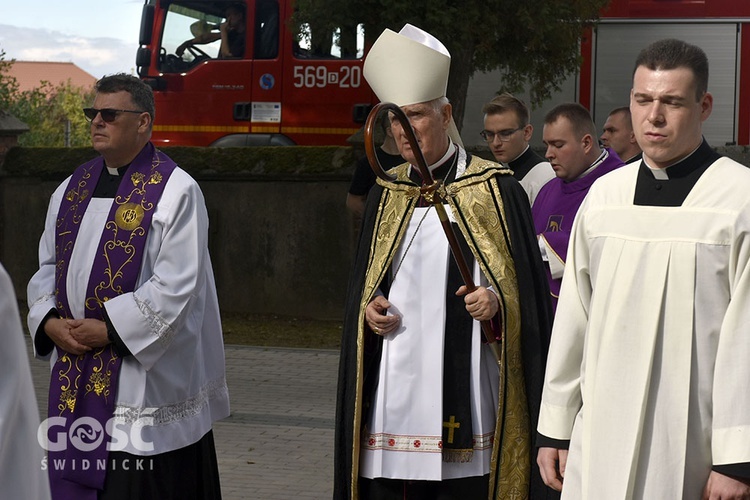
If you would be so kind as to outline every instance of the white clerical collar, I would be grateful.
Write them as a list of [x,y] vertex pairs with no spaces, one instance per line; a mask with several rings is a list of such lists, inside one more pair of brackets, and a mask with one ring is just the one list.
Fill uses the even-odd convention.
[[[439,167],[446,161],[454,154],[456,149],[455,145],[449,137],[449,142],[448,147],[445,153],[439,160],[432,164],[428,166],[429,171],[432,172]],[[410,168],[418,171],[417,165],[411,165],[410,163]]]
[[647,163],[645,156],[642,159],[643,163],[651,172],[655,179],[660,180],[669,180],[668,169],[678,165],[692,156],[702,144],[702,142],[696,148],[683,158],[677,162],[673,164],[666,167],[658,168],[653,167]]
[[445,153],[437,162],[433,164],[428,166],[428,169],[432,172],[448,160],[454,154],[456,149],[455,145],[449,137],[449,142],[448,147]]
[[580,179],[584,177],[595,169],[604,162],[609,155],[607,148],[603,148],[601,153],[597,160],[586,170],[575,179],[576,180]]
[[108,166],[106,167],[107,169],[109,174],[115,176],[119,176],[119,172],[117,168],[112,168]]

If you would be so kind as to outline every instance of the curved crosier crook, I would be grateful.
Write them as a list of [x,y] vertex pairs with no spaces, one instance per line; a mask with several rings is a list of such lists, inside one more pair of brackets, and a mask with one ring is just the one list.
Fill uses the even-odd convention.
[[374,130],[377,119],[381,112],[386,111],[393,113],[396,118],[400,123],[405,133],[411,148],[415,155],[417,162],[417,167],[422,177],[427,185],[433,184],[433,179],[426,162],[411,125],[408,119],[402,109],[394,103],[382,102],[374,106],[370,112],[365,124],[364,137],[366,154],[370,164],[376,176],[386,181],[391,182],[396,180],[396,176],[389,176],[383,169],[375,152]]
[[[423,180],[421,190],[422,194],[428,202],[434,205],[450,247],[453,256],[467,289],[467,293],[471,293],[477,288],[473,281],[472,274],[469,269],[440,196],[436,192],[442,182],[434,180],[429,169],[410,122],[402,109],[395,104],[386,102],[377,104],[369,113],[365,126],[364,135],[365,149],[369,163],[376,176],[388,182],[394,182],[396,177],[390,175],[384,171],[375,152],[375,146],[374,129],[377,118],[382,111],[390,111],[400,123],[417,161],[417,167]],[[480,322],[486,341],[500,364],[502,358],[502,353],[497,343],[489,321],[485,320]]]
[[369,163],[375,174],[382,179],[391,182],[395,181],[395,177],[389,176],[381,166],[375,152],[374,129],[377,118],[382,111],[388,111],[394,114],[395,118],[400,122],[417,162],[416,166],[423,180],[421,192],[428,202],[435,205],[443,201],[436,193],[442,182],[434,180],[429,169],[410,122],[401,108],[392,103],[379,103],[370,111],[365,127],[365,147]]

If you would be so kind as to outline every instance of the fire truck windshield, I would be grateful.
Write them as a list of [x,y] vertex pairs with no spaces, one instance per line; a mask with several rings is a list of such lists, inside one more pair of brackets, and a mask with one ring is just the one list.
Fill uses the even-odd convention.
[[[239,58],[268,59],[276,58],[278,54],[279,30],[279,5],[277,0],[257,0],[255,4],[255,12],[245,13],[246,3],[220,1],[212,2],[180,1],[170,3],[165,18],[160,47],[160,71],[167,73],[176,72],[185,72],[202,61],[210,59],[235,59]],[[254,54],[245,54],[245,48],[249,33],[254,39]]]
[[220,27],[224,20],[223,15],[216,12],[214,8],[206,9],[212,5],[193,3],[187,4],[171,3],[165,19],[160,49],[160,71],[167,73],[186,71],[203,60],[218,58],[220,53],[221,39]]

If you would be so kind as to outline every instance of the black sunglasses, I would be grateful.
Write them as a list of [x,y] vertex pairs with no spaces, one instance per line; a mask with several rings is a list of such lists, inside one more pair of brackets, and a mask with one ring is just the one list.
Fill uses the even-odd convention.
[[136,113],[138,114],[143,113],[146,111],[129,110],[106,108],[102,109],[90,108],[83,108],[83,112],[86,117],[89,121],[93,121],[99,113],[104,121],[109,123],[114,121],[119,113]]

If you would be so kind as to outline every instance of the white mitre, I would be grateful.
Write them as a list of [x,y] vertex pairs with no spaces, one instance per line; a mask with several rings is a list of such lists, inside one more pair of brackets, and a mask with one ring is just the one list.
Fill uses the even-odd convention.
[[[434,36],[410,24],[406,24],[398,34],[387,28],[374,43],[365,60],[363,71],[364,77],[381,102],[389,102],[402,106],[426,102],[446,96],[451,57],[445,46]],[[463,145],[452,116],[447,133],[456,144]]]

